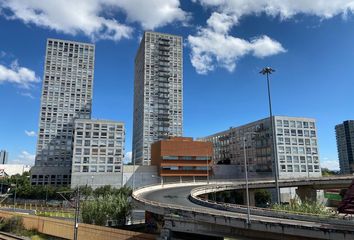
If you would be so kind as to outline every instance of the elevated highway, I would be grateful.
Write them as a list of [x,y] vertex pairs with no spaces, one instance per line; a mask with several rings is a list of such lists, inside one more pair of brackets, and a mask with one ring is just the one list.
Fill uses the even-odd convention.
[[[218,237],[240,235],[252,237],[271,239],[299,239],[300,237],[304,239],[354,239],[354,222],[348,220],[308,215],[288,214],[257,208],[251,208],[251,223],[247,224],[246,206],[221,204],[208,201],[198,197],[202,194],[218,191],[237,189],[244,189],[246,183],[238,181],[226,181],[228,182],[194,183],[180,183],[174,184],[149,186],[138,189],[133,192],[133,198],[135,202],[147,211],[163,216],[164,225],[164,229],[161,236],[168,238],[174,232],[196,233],[205,235]],[[336,188],[343,188],[349,186],[354,176],[345,176],[343,177],[335,177],[307,179],[283,180],[278,181],[281,187],[304,187],[313,189]],[[261,188],[271,188],[275,186],[273,180],[252,181],[248,186],[252,189]]]

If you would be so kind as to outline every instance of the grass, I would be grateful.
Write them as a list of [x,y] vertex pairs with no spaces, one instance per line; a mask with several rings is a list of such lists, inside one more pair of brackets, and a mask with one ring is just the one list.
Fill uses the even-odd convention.
[[52,217],[69,218],[74,218],[75,216],[75,214],[70,212],[64,212],[56,211],[58,212],[44,211],[37,211],[37,216]]
[[308,201],[302,202],[294,201],[287,205],[280,204],[276,204],[272,205],[272,209],[280,211],[283,211],[297,213],[301,213],[317,215],[326,216],[331,216],[334,214],[329,210],[322,204],[318,202],[314,202]]

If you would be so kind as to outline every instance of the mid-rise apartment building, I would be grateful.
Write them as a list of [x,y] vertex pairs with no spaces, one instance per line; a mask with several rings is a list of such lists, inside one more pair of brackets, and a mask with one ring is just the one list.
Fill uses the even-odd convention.
[[1,150],[0,153],[0,164],[7,164],[8,160],[8,152],[4,150]]
[[72,188],[82,185],[89,185],[95,188],[106,185],[110,185],[116,187],[120,187],[122,179],[122,165],[124,156],[125,134],[125,128],[123,123],[121,122],[102,120],[79,119],[75,120],[72,169],[71,184]]
[[166,139],[170,136],[182,136],[183,132],[183,41],[181,36],[152,32],[145,32],[140,44],[135,60],[134,99],[133,136],[133,158],[137,164],[150,165],[151,148],[151,144],[162,139]]
[[[270,119],[266,118],[238,127],[233,127],[225,131],[201,138],[202,141],[209,141],[213,143],[214,151],[213,156],[214,164],[229,164],[239,166],[239,174],[243,173],[244,165],[244,149],[246,152],[249,173],[258,173],[261,177],[266,173],[272,173],[274,168],[272,149],[272,134],[270,130]],[[279,178],[310,177],[321,176],[321,172],[319,158],[316,123],[315,119],[298,117],[274,116],[274,124],[273,128],[276,137],[275,141],[276,147],[276,151],[275,155],[277,159],[279,173],[278,174]]]
[[213,148],[211,142],[193,141],[193,138],[185,137],[170,137],[169,139],[163,140],[153,143],[151,149],[152,153],[151,160],[151,165],[157,165],[159,174],[162,178],[177,177],[197,177],[204,177],[204,179],[212,174],[212,168],[211,170]]
[[337,142],[338,156],[340,168],[340,172],[343,174],[349,174],[354,173],[354,120],[347,120],[342,123],[335,126],[336,138]]
[[92,92],[92,88],[94,73],[94,64],[95,46],[92,44],[70,41],[55,39],[48,39],[47,41],[42,88],[37,146],[35,164],[31,172],[31,178],[32,184],[70,185],[70,179],[72,164],[73,135],[74,119],[91,119]]

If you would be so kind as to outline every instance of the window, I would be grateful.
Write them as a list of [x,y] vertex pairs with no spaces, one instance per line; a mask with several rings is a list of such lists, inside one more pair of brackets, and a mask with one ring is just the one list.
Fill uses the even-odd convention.
[[284,129],[284,136],[290,136],[290,132],[289,129]]
[[298,139],[299,146],[300,145],[304,145],[304,141],[301,137],[301,139]]
[[100,157],[99,159],[99,163],[104,163],[105,165],[106,161],[106,158],[104,157]]
[[293,145],[297,145],[297,138],[291,138],[291,144]]
[[277,130],[277,134],[278,136],[282,136],[283,134],[283,129],[282,128],[278,128]]
[[75,151],[76,155],[82,155],[82,149],[80,148],[76,148]]
[[286,154],[291,154],[291,147],[286,147]]
[[284,123],[284,127],[289,127],[289,121],[288,120],[284,120],[283,123]]
[[84,146],[90,146],[90,140],[85,140],[85,142]]
[[94,166],[90,166],[90,172],[97,172],[97,166],[93,165]]
[[277,125],[278,127],[282,127],[282,120],[277,120]]
[[306,172],[306,166],[305,165],[301,165],[301,172]]
[[84,151],[84,155],[90,155],[90,149],[89,148],[85,148]]
[[311,148],[306,148],[306,154],[311,154]]
[[317,140],[315,139],[311,139],[311,145],[313,146],[317,146]]
[[315,128],[315,123],[314,122],[310,122],[310,128],[313,128],[311,129]]
[[301,121],[298,121],[296,122],[297,128],[302,128],[302,122]]
[[107,172],[113,172],[113,166],[107,166]]
[[296,124],[295,126],[295,121],[290,121],[290,127],[295,128]]
[[305,158],[305,156],[300,156],[300,163],[306,163]]
[[305,148],[303,147],[299,147],[298,150],[299,150],[299,154],[305,154]]
[[292,165],[287,165],[287,172],[293,172],[293,168]]
[[298,148],[296,147],[292,147],[292,151],[294,154],[298,154]]
[[309,139],[305,139],[305,145],[308,146],[310,145],[310,140]]
[[318,154],[318,152],[317,148],[312,148],[312,154]]
[[307,163],[312,163],[312,157],[310,156],[305,157],[307,158]]
[[288,163],[292,163],[292,156],[286,156],[287,162]]
[[285,156],[284,155],[280,155],[279,158],[280,163],[285,163]]
[[307,122],[303,122],[303,127],[305,128],[309,128],[309,123]]
[[281,165],[281,172],[286,172],[286,166],[285,165]]
[[294,165],[294,172],[299,172],[300,170],[299,169],[299,165]]
[[84,157],[83,160],[84,165],[85,164],[89,163],[89,157]]
[[99,166],[99,172],[105,172],[105,166],[101,166],[103,165]]
[[293,156],[293,162],[295,163],[299,163],[299,157],[297,156]]
[[83,172],[88,172],[89,170],[89,166],[85,165],[84,167],[83,165]]
[[293,129],[291,131],[291,136],[296,136],[296,131],[297,130]]
[[310,137],[316,137],[316,132],[313,130],[311,130],[310,133]]
[[290,138],[285,138],[285,143],[286,145],[290,145]]
[[304,135],[305,137],[309,137],[309,131],[308,130],[304,130]]
[[301,136],[302,138],[303,134],[303,130],[297,130],[298,136]]
[[283,154],[284,152],[284,147],[283,146],[279,146],[278,149],[279,149],[279,153]]

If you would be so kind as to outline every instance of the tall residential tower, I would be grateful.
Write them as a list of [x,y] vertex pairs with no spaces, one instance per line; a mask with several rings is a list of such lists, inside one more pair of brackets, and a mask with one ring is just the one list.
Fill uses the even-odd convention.
[[92,91],[92,86],[94,71],[94,62],[95,46],[91,44],[54,39],[48,39],[47,42],[44,74],[42,88],[41,102],[37,148],[36,152],[35,165],[31,171],[32,175],[31,179],[33,184],[69,185],[70,181],[73,151],[73,128],[75,119],[91,119]]
[[337,147],[338,151],[338,155],[341,173],[346,174],[354,173],[354,120],[348,120],[346,121],[345,121],[341,124],[336,125],[335,129],[336,133]]
[[137,164],[150,165],[151,153],[151,144],[160,140],[166,139],[170,136],[182,136],[183,128],[183,56],[182,37],[174,35],[152,32],[145,32],[139,47],[135,60],[134,101],[133,134],[133,158]]

